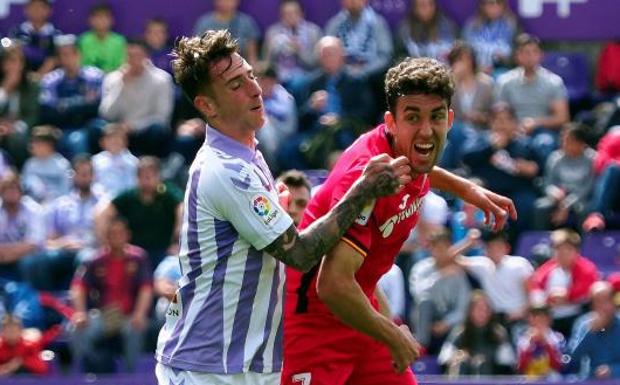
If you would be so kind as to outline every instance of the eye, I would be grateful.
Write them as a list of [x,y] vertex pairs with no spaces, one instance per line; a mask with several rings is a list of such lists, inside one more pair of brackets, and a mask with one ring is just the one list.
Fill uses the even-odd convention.
[[440,121],[444,120],[446,116],[444,112],[439,112],[441,113],[436,113],[432,115],[432,120],[435,121]]
[[229,85],[232,90],[236,90],[240,88],[241,86],[241,81],[239,80],[235,80],[230,83],[229,84]]
[[420,121],[420,116],[417,114],[410,114],[405,117],[405,120],[411,123],[416,123]]

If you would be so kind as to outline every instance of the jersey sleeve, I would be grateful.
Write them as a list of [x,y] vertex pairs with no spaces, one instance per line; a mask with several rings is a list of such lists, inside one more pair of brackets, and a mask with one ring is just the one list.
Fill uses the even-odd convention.
[[[355,221],[343,235],[342,240],[357,251],[365,258],[371,245],[371,227],[374,222],[372,214],[375,206],[375,199],[364,208]],[[357,165],[349,170],[343,178],[342,178],[333,186],[330,203],[330,208],[336,206],[354,183],[361,176],[364,169],[363,165]]]
[[279,203],[276,191],[263,176],[258,175],[249,165],[237,164],[229,170],[225,167],[219,169],[217,173],[211,173],[211,177],[206,183],[203,191],[207,191],[216,211],[227,221],[231,223],[240,236],[246,240],[257,250],[262,250],[286,231],[294,222]]

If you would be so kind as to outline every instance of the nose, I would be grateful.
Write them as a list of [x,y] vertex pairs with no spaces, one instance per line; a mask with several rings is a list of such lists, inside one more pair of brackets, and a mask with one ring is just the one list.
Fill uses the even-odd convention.
[[423,119],[422,123],[421,123],[418,135],[419,136],[423,138],[428,138],[432,137],[433,134],[432,125],[429,118],[425,118],[427,119]]
[[250,79],[252,80],[248,82],[249,86],[248,87],[248,91],[252,97],[258,97],[262,95],[262,89],[258,83],[259,82],[255,79]]

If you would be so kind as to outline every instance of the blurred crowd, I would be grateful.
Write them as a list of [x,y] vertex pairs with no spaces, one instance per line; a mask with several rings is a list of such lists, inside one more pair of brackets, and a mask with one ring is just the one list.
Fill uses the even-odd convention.
[[[342,151],[360,135],[381,121],[384,110],[383,77],[389,66],[406,56],[433,56],[452,68],[457,88],[452,104],[456,115],[440,165],[513,199],[520,216],[503,234],[486,233],[481,212],[454,197],[431,194],[425,199],[421,220],[393,268],[380,283],[393,307],[395,321],[410,324],[428,357],[436,357],[441,370],[455,376],[466,374],[521,374],[550,377],[570,372],[594,378],[620,377],[620,325],[616,306],[620,306],[618,271],[600,271],[588,255],[581,255],[581,235],[620,227],[620,42],[606,42],[596,65],[595,83],[584,96],[571,93],[571,84],[546,66],[542,43],[534,36],[525,33],[505,0],[479,0],[478,10],[461,28],[443,13],[435,0],[414,0],[395,30],[364,0],[342,0],[342,9],[322,27],[306,20],[299,0],[281,0],[279,21],[261,32],[252,16],[238,11],[239,0],[214,0],[214,10],[196,19],[194,34],[225,27],[238,39],[243,56],[252,64],[262,89],[267,121],[258,134],[259,146],[272,170],[293,191],[291,214],[298,219],[314,190]],[[0,376],[18,372],[47,374],[51,355],[40,354],[47,349],[54,352],[61,367],[96,372],[134,370],[140,353],[151,350],[180,275],[177,255],[182,202],[188,167],[205,137],[205,123],[174,82],[171,61],[172,40],[165,17],[145,22],[143,36],[127,37],[114,31],[114,10],[104,2],[92,7],[82,35],[63,34],[49,20],[53,4],[47,0],[29,0],[24,7],[25,20],[0,39],[0,298]],[[521,236],[533,230],[550,231],[552,247],[542,258],[509,255]]]

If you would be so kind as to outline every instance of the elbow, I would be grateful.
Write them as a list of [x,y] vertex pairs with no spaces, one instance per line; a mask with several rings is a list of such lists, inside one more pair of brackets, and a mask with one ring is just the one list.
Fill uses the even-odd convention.
[[345,280],[339,279],[332,279],[324,277],[319,276],[316,289],[319,299],[326,305],[331,308],[332,306],[337,305],[339,299],[343,298],[343,293],[347,292],[346,288],[347,284]]

